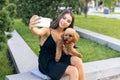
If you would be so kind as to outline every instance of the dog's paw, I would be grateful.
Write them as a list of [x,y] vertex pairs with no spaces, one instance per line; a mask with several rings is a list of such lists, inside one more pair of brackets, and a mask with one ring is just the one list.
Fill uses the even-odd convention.
[[81,54],[79,54],[78,57],[82,58],[84,56]]

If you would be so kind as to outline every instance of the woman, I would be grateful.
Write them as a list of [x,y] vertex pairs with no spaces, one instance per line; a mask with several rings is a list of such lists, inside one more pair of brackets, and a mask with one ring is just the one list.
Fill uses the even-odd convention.
[[38,28],[35,26],[33,25],[35,24],[39,21],[37,20],[41,18],[40,17],[36,15],[32,16],[32,19],[31,17],[29,27],[33,33],[40,37],[40,43],[39,41],[40,47],[39,64],[39,70],[43,73],[49,76],[53,80],[60,80],[61,77],[65,75],[69,75],[70,76],[70,80],[85,80],[83,65],[82,60],[76,56],[66,55],[65,56],[64,52],[59,62],[56,62],[55,59],[56,49],[56,45],[57,41],[61,38],[61,36],[66,28],[70,27],[73,28],[74,18],[74,16],[72,12],[68,10],[66,10],[61,13],[61,14],[57,19],[50,27],[51,28]]

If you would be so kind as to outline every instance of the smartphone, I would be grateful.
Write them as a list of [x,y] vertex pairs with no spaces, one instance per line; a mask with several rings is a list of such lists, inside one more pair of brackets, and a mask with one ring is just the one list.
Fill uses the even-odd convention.
[[50,26],[52,19],[44,17],[42,17],[37,21],[39,22],[35,24],[35,26],[40,27],[50,27]]

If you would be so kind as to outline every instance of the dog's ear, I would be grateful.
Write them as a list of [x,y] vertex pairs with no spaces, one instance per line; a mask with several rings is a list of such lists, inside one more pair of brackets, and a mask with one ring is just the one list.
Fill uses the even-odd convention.
[[76,43],[79,39],[80,37],[78,33],[76,32],[75,31],[74,36],[73,42]]

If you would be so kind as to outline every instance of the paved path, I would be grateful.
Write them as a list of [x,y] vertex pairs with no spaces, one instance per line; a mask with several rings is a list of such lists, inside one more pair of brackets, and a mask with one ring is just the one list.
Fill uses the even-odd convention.
[[91,13],[87,15],[94,15],[103,17],[112,18],[120,19],[120,14],[105,14],[95,13]]

